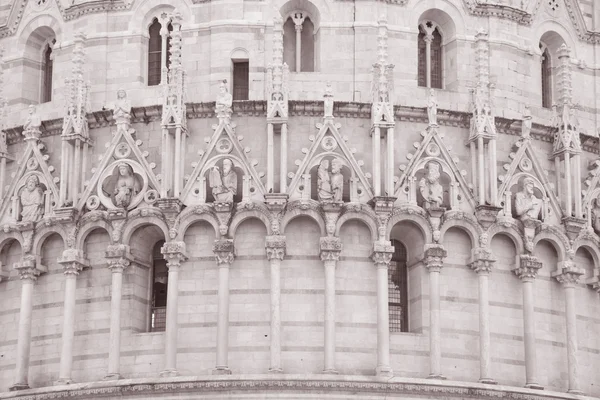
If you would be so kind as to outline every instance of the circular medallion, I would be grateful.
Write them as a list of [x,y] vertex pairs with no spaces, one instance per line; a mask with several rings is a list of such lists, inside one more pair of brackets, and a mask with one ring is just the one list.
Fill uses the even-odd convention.
[[131,149],[127,143],[123,142],[117,145],[115,149],[114,154],[117,159],[121,159],[126,157],[130,155],[131,151]]
[[322,139],[321,146],[325,151],[331,151],[335,150],[338,146],[337,142],[333,136],[327,136]]
[[532,163],[530,159],[526,157],[525,157],[519,162],[519,166],[522,171],[527,172],[531,171],[532,169]]
[[436,157],[440,155],[440,150],[439,146],[435,143],[432,142],[428,144],[425,150],[427,155],[432,157]]
[[33,170],[37,169],[39,165],[38,161],[34,158],[33,157],[27,160],[26,166],[28,170]]
[[93,195],[89,197],[86,202],[86,207],[90,210],[95,210],[99,207],[100,203],[98,196],[94,195]]
[[149,190],[145,193],[144,198],[145,202],[149,204],[153,204],[157,201],[158,197],[158,193],[156,190],[150,189],[152,190]]
[[228,138],[222,138],[217,141],[216,146],[216,151],[221,154],[231,153],[233,146],[231,142]]

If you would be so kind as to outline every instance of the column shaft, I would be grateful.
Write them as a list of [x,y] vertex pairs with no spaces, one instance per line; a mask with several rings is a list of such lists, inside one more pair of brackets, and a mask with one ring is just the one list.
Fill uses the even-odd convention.
[[378,359],[376,371],[377,375],[391,375],[392,371],[390,365],[390,352],[389,315],[388,270],[388,264],[384,263],[379,263],[376,265],[377,271],[377,350]]
[[105,379],[120,379],[120,350],[121,328],[121,312],[122,290],[123,269],[116,266],[112,268],[111,297],[111,307],[110,322],[109,343],[108,366],[108,373]]
[[175,161],[173,165],[174,172],[173,197],[179,197],[179,194],[181,182],[181,178],[180,169],[182,153],[181,142],[181,138],[182,132],[181,127],[177,127],[175,134]]
[[485,383],[496,383],[491,379],[490,364],[490,338],[489,315],[489,295],[488,272],[478,272],[479,294],[479,320],[480,342],[480,382]]
[[29,388],[28,382],[29,362],[30,355],[31,333],[32,307],[32,299],[34,279],[26,278],[22,278],[22,284],[17,343],[17,353],[15,374],[16,382],[10,389],[13,390],[25,389]]
[[576,302],[575,295],[576,286],[573,284],[564,285],[565,289],[565,309],[566,315],[567,347],[568,373],[569,383],[568,393],[582,393],[579,385],[577,352],[578,352],[577,328],[576,313]]
[[394,127],[387,128],[387,160],[386,183],[386,190],[389,196],[394,196],[394,134]]
[[271,307],[270,344],[270,372],[282,372],[281,353],[281,314],[280,309],[281,297],[280,266],[281,262],[279,258],[275,257],[270,259],[271,285],[270,295]]
[[435,269],[430,269],[429,278],[430,276],[430,373],[429,378],[441,378],[441,360],[440,315],[440,304],[439,281],[439,277],[440,271]]
[[180,266],[175,264],[168,263],[168,276],[167,299],[166,316],[165,339],[165,369],[161,374],[161,376],[175,376],[177,372],[176,368],[177,350],[178,324],[178,282]]
[[71,273],[65,273],[65,293],[63,313],[63,321],[62,344],[59,373],[59,379],[57,383],[62,384],[66,384],[71,383],[71,379],[73,355],[74,327],[75,317],[76,283],[77,273],[69,272]]
[[496,139],[490,139],[488,147],[488,157],[490,177],[490,183],[489,181],[490,189],[490,205],[497,205],[497,177],[496,152]]
[[537,365],[536,354],[535,331],[534,305],[533,292],[533,279],[525,279],[523,282],[523,314],[525,355],[526,371],[526,387],[536,388],[540,387],[537,381]]
[[301,39],[302,25],[297,25],[295,26],[296,36],[296,44],[295,65],[296,69],[295,72],[301,72]]
[[582,210],[581,187],[581,172],[580,155],[578,154],[573,157],[573,164],[574,162],[573,169],[574,175],[573,179],[575,196],[574,198],[575,204],[575,216],[578,218],[582,218]]
[[476,146],[474,141],[470,141],[470,147],[471,169],[471,174],[473,186],[475,188],[477,188],[478,183],[477,179],[478,175],[477,166],[477,151]]
[[567,216],[570,217],[572,216],[572,190],[571,179],[572,181],[571,172],[571,166],[570,155],[567,151],[564,156],[565,176],[565,207]]
[[426,35],[425,39],[426,49],[426,86],[427,88],[431,88],[431,48],[432,36],[430,35]]
[[228,367],[228,339],[229,317],[229,263],[219,263],[219,269],[218,304],[217,335],[217,342],[216,369],[215,373],[222,373],[229,374],[231,373]]
[[287,190],[287,123],[283,123],[281,126],[280,154],[280,188],[279,192],[284,194]]
[[324,336],[325,357],[324,364],[324,373],[336,373],[335,364],[335,280],[335,273],[336,261],[332,260],[324,260],[325,278],[325,291]]
[[484,162],[484,142],[483,137],[480,136],[477,140],[478,146],[478,178],[478,188],[479,204],[484,206],[485,202],[485,170],[486,170]]
[[381,134],[380,129],[377,125],[376,127],[374,127],[372,139],[373,145],[373,187],[375,196],[381,196],[381,162],[380,141]]
[[268,149],[267,154],[267,191],[273,190],[275,193],[274,186],[274,151],[275,153],[274,144],[274,139],[273,124],[269,122],[267,124],[267,145]]

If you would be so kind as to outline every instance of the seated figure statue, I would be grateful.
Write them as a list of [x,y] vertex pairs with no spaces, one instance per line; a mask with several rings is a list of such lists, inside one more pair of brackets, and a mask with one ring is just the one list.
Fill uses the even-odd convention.
[[534,180],[530,177],[526,177],[522,182],[521,190],[515,195],[515,207],[516,213],[519,219],[524,222],[530,220],[539,220],[541,210],[542,209],[543,201],[535,196],[534,191]]
[[592,226],[596,233],[600,233],[600,194],[594,201],[594,206],[592,209]]
[[440,170],[440,165],[435,162],[428,162],[426,166],[426,175],[419,181],[420,192],[424,200],[424,208],[428,209],[431,208],[441,208],[443,201],[443,187],[439,181],[441,175]]
[[123,162],[118,165],[118,177],[114,188],[113,199],[115,206],[121,208],[126,208],[130,205],[133,198],[139,193],[140,189],[137,183],[130,165]]
[[39,182],[37,175],[32,175],[27,178],[25,186],[20,195],[21,215],[21,221],[26,222],[37,222],[44,216],[44,194]]
[[222,176],[217,165],[213,167],[209,174],[209,182],[215,202],[220,203],[233,203],[235,194],[237,193],[237,175],[233,167],[233,162],[229,159],[225,159],[223,162],[223,167]]

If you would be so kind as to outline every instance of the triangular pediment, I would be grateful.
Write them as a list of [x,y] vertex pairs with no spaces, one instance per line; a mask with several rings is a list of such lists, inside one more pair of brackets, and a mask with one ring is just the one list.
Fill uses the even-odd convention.
[[351,149],[347,143],[347,138],[341,136],[339,130],[341,125],[333,122],[333,118],[325,118],[323,123],[316,123],[318,131],[316,137],[311,135],[309,139],[312,143],[309,149],[303,147],[304,158],[295,162],[298,168],[292,175],[292,180],[289,186],[288,191],[291,200],[300,199],[308,199],[317,195],[306,188],[307,179],[312,180],[311,171],[323,160],[328,158],[341,160],[343,165],[349,172],[349,201],[365,203],[373,197],[371,185],[369,181],[370,176],[364,173],[362,169],[363,161],[357,161],[354,155],[357,149]]
[[[554,192],[554,188],[547,175],[547,171],[542,166],[533,148],[532,138],[522,138],[514,144],[515,151],[510,154],[511,162],[504,165],[505,174],[499,176],[500,186],[498,193],[497,204],[512,204],[512,198],[515,193],[515,189],[518,191],[523,180],[527,177],[533,178],[534,188],[539,190],[545,207],[542,208],[543,222],[550,223],[560,224],[562,217],[562,210],[558,199]],[[500,212],[509,218],[511,213],[505,205],[505,210]]]
[[[0,209],[0,220],[2,224],[19,222],[23,219],[28,219],[20,214],[24,206],[31,205],[30,210],[35,209],[34,204],[40,204],[39,208],[30,213],[32,215],[36,212],[37,217],[31,217],[35,222],[43,217],[51,216],[52,210],[52,204],[58,201],[59,195],[58,188],[56,184],[60,178],[51,175],[55,168],[47,163],[49,156],[41,153],[45,148],[41,140],[29,137],[26,141],[26,147],[17,163],[18,165],[17,169],[14,173],[8,189],[4,195]],[[31,177],[37,178],[37,186],[30,191],[31,195],[26,195],[27,199],[22,198],[23,192],[26,188],[27,184]]]
[[[153,171],[155,164],[146,160],[148,153],[140,149],[142,142],[134,139],[135,129],[120,128],[113,133],[113,137],[100,161],[99,165],[92,170],[92,176],[86,184],[85,190],[76,205],[77,210],[81,210],[85,207],[89,210],[95,210],[100,207],[109,210],[127,209],[131,210],[145,203],[150,205],[158,198],[159,182]],[[120,171],[121,165],[125,167],[124,171]]]
[[[200,158],[198,162],[193,163],[194,168],[181,194],[181,199],[186,206],[206,203],[213,199],[207,188],[208,176],[209,172],[220,165],[226,158],[231,161],[235,170],[237,170],[239,191],[237,190],[236,196],[241,202],[264,201],[265,188],[261,180],[264,174],[257,172],[255,168],[259,161],[249,159],[248,154],[252,150],[248,147],[242,147],[241,142],[244,138],[235,134],[235,123],[228,123],[223,120],[217,125],[213,125],[214,133],[207,141],[207,146],[205,150],[199,152]],[[238,176],[240,171],[243,176]]]
[[460,170],[458,166],[458,158],[451,154],[451,147],[445,144],[437,125],[431,125],[421,133],[423,140],[419,143],[414,144],[416,151],[407,155],[409,162],[405,165],[401,165],[402,174],[397,182],[394,195],[397,199],[398,204],[407,203],[418,205],[419,197],[417,191],[417,174],[425,170],[429,163],[437,163],[440,167],[440,172],[449,178],[449,182],[442,182],[444,189],[444,206],[452,210],[475,211],[475,199],[465,178],[466,170]]

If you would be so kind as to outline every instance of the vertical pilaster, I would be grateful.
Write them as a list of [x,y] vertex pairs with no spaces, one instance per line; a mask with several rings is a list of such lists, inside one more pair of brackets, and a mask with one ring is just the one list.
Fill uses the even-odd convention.
[[212,374],[232,374],[228,366],[228,341],[229,319],[229,270],[234,259],[234,253],[233,240],[229,239],[215,240],[213,248],[217,265],[219,269],[218,280],[218,307],[217,330],[217,343],[216,366]]
[[337,374],[335,363],[335,348],[336,344],[335,335],[335,273],[336,267],[342,247],[342,244],[339,238],[331,237],[322,237],[320,240],[320,257],[323,262],[325,271],[325,297],[324,302],[325,306],[324,319],[324,373],[333,374]]
[[108,360],[108,371],[105,380],[111,380],[120,379],[121,323],[121,312],[122,296],[123,274],[124,270],[130,265],[132,258],[130,253],[129,246],[118,244],[108,246],[106,253],[107,263],[112,275],[111,284],[111,305],[110,322]]
[[267,147],[268,145],[267,154],[267,191],[269,192],[273,191],[274,183],[274,131],[272,123],[268,122],[267,125]]
[[15,370],[15,382],[10,388],[11,391],[29,389],[28,378],[30,355],[32,314],[32,305],[33,287],[35,282],[40,274],[40,270],[36,266],[36,262],[34,257],[30,255],[26,255],[15,267],[19,273],[22,285],[18,328],[16,365]]
[[301,35],[305,18],[304,14],[301,12],[295,12],[292,17],[293,21],[295,25],[296,39],[296,44],[295,65],[296,69],[295,70],[296,73],[301,72]]
[[433,39],[433,35],[431,33],[427,33],[424,38],[425,43],[426,47],[425,51],[426,65],[426,86],[427,88],[431,88],[431,44]]
[[281,126],[281,130],[280,151],[281,155],[280,170],[280,193],[285,193],[287,190],[287,138],[288,134],[287,133],[287,123],[283,123]]
[[559,263],[557,272],[552,275],[563,285],[565,296],[565,307],[567,343],[568,379],[568,392],[575,394],[583,394],[579,385],[578,362],[577,316],[576,313],[576,289],[580,278],[584,273],[583,269],[577,267],[573,261],[565,261]]
[[184,242],[166,242],[160,250],[167,263],[168,273],[167,302],[165,334],[165,365],[164,370],[159,374],[163,377],[172,377],[177,375],[177,366],[176,368],[177,352],[178,320],[178,283],[181,264],[187,260],[185,253],[186,247]]
[[445,379],[441,372],[441,356],[440,301],[440,295],[439,276],[443,265],[443,261],[447,254],[447,252],[442,245],[436,244],[426,244],[424,251],[424,263],[428,270],[430,279],[429,285],[430,293],[430,369],[429,379]]
[[381,144],[380,146],[381,138],[381,130],[379,126],[374,126],[372,133],[373,160],[373,184],[374,196],[381,196]]
[[84,258],[82,252],[74,249],[69,249],[64,251],[62,256],[58,262],[63,265],[63,272],[65,276],[65,285],[63,315],[63,326],[61,354],[59,372],[59,378],[56,384],[68,384],[72,383],[73,346],[74,338],[75,309],[76,301],[76,281],[80,271],[89,264]]
[[377,361],[376,372],[377,376],[388,377],[393,377],[393,371],[390,364],[389,310],[388,275],[388,270],[394,249],[389,241],[381,241],[375,242],[371,257],[376,268],[377,280]]
[[270,337],[270,365],[269,372],[274,373],[283,373],[281,358],[281,263],[285,255],[286,242],[285,236],[277,235],[272,236],[267,236],[265,245],[267,257],[270,264],[270,306],[271,314]]
[[535,256],[529,255],[521,255],[519,258],[519,265],[512,271],[519,277],[523,283],[523,314],[524,336],[525,359],[526,369],[526,382],[525,387],[536,389],[544,389],[539,384],[537,378],[537,365],[536,348],[535,321],[533,284],[537,275],[538,270],[542,268],[542,263]]
[[394,194],[394,131],[394,126],[387,128],[387,136],[386,134],[387,142],[387,159],[386,182],[386,186],[385,190],[390,197]]
[[480,376],[479,383],[496,384],[497,382],[491,378],[490,340],[489,303],[489,287],[488,278],[495,260],[492,255],[490,250],[483,248],[475,248],[473,251],[472,262],[468,265],[478,274],[479,306],[479,323],[480,345]]

